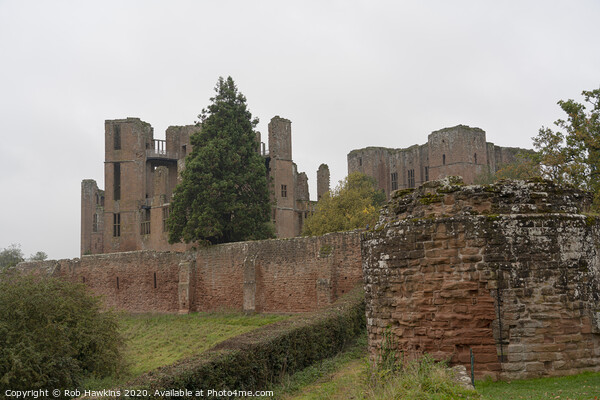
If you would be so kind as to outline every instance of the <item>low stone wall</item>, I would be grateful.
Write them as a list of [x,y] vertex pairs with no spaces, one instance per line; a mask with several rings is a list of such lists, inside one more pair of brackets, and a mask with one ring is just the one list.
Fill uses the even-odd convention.
[[465,186],[454,178],[428,183],[416,190],[396,191],[374,231],[363,234],[362,249],[370,352],[376,354],[387,329],[400,350],[408,354],[427,352],[440,359],[449,359],[452,364],[464,364],[470,370],[469,349],[474,350],[475,376],[513,379],[549,375],[564,375],[586,370],[600,370],[600,255],[598,251],[600,240],[600,225],[598,218],[581,214],[589,208],[590,198],[588,194],[542,181],[504,182],[488,186]]
[[173,312],[208,311],[224,309],[265,312],[306,312],[316,310],[330,304],[343,294],[362,282],[360,246],[360,236],[358,232],[344,232],[315,237],[233,243],[213,246],[186,253],[141,251],[84,256],[80,259],[22,263],[17,267],[22,271],[41,273],[85,284],[96,294],[103,296],[107,306],[131,312]]

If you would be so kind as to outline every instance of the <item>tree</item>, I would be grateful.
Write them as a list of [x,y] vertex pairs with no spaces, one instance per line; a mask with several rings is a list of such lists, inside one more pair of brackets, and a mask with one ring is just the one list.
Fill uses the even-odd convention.
[[274,230],[270,222],[271,208],[271,201],[264,160],[258,152],[255,128],[258,122],[247,109],[245,96],[240,93],[231,77],[224,79],[220,77],[215,88],[216,94],[211,100],[211,104],[199,114],[202,130],[190,138],[194,149],[186,159],[181,183],[176,188],[172,202],[172,209],[168,222],[170,244],[181,241],[189,242],[220,243],[269,238],[274,236]]
[[500,179],[518,179],[523,180],[540,176],[539,155],[531,150],[522,150],[517,153],[514,158],[514,161],[501,165],[499,169],[495,172],[487,171],[475,177],[474,184],[491,184]]
[[12,244],[0,252],[0,271],[10,268],[16,265],[20,262],[24,261],[24,256],[22,250],[20,249],[20,245],[16,244]]
[[113,374],[122,367],[121,351],[123,340],[119,332],[116,314],[109,312],[102,312],[99,298],[88,295],[84,285],[70,283],[62,280],[4,273],[0,273],[0,393],[10,390],[51,389],[75,389],[86,376],[102,377]]
[[48,256],[45,252],[41,251],[39,251],[34,254],[31,255],[28,259],[28,261],[43,261],[47,259],[48,257]]
[[537,136],[533,138],[534,146],[538,151],[543,176],[559,183],[567,183],[592,192],[595,198],[594,203],[597,210],[600,206],[600,88],[590,91],[582,91],[585,102],[592,107],[588,110],[585,105],[570,99],[566,101],[561,100],[557,103],[567,115],[567,120],[559,119],[554,123],[560,130],[554,131],[550,128],[542,127]]
[[345,231],[372,226],[376,223],[381,205],[385,202],[385,195],[383,191],[376,189],[376,184],[374,179],[358,172],[354,172],[348,175],[334,190],[323,195],[317,204],[317,210],[305,222],[303,229],[303,234],[312,236],[325,234],[330,232]]

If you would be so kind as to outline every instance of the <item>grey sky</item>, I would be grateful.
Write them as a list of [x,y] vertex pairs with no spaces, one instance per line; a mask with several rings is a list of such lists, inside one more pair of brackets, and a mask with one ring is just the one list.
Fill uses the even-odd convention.
[[19,242],[27,255],[42,249],[52,258],[78,257],[80,236],[80,180],[91,177],[103,188],[104,120],[138,116],[155,127],[155,137],[163,138],[166,126],[191,124],[208,103],[218,77],[231,75],[247,98],[251,112],[262,120],[258,128],[266,138],[268,120],[277,114],[292,121],[293,155],[299,169],[308,174],[312,199],[316,196],[316,170],[323,161],[330,166],[333,186],[347,174],[346,154],[353,149],[369,146],[404,147],[425,142],[430,131],[460,124],[480,127],[487,132],[487,140],[503,146],[531,147],[531,139],[540,127],[562,117],[556,101],[569,98],[581,100],[580,93],[600,86],[600,1],[578,1],[220,1],[0,1],[0,248]]

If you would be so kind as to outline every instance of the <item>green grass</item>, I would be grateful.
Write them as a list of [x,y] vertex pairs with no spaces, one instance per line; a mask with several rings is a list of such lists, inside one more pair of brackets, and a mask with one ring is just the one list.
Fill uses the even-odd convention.
[[460,390],[456,391],[446,373],[437,364],[429,362],[414,364],[402,373],[378,372],[370,368],[366,356],[366,338],[363,334],[356,343],[343,353],[314,365],[285,379],[283,384],[273,389],[277,399],[292,400],[359,399],[449,399],[506,400],[543,400],[550,399],[573,400],[600,400],[600,373],[588,372],[572,376],[533,379],[508,382],[500,381],[495,382],[490,380],[476,382],[476,392]]
[[273,388],[276,399],[287,400],[326,400],[367,399],[437,399],[441,400],[468,399],[482,399],[477,393],[459,388],[451,379],[449,371],[441,365],[430,360],[425,360],[420,363],[407,364],[403,370],[389,371],[371,368],[366,355],[366,335],[362,334],[346,351],[334,357],[325,360],[284,379],[283,383]]
[[293,375],[284,377],[283,382],[274,389],[279,398],[286,399],[296,398],[301,399],[332,398],[336,398],[336,393],[345,393],[344,389],[355,385],[355,379],[350,378],[355,374],[357,368],[362,371],[363,361],[366,355],[366,348],[367,338],[365,333],[358,337],[355,342],[349,346],[347,350],[333,357],[324,360],[300,371]]
[[581,400],[600,399],[600,373],[586,372],[578,375],[562,377],[542,378],[504,382],[500,381],[496,382],[488,381],[476,382],[476,389],[482,394],[484,399],[489,400],[544,400],[548,399],[577,400]]
[[186,315],[156,314],[144,314],[136,315],[124,314],[120,316],[121,328],[126,341],[126,347],[124,353],[127,364],[126,369],[118,375],[102,379],[89,379],[84,384],[84,388],[95,389],[105,388],[117,385],[158,367],[171,364],[186,357],[203,352],[220,342],[232,337],[245,333],[262,326],[289,318],[290,316],[261,314],[249,315],[232,312],[220,312],[218,313],[194,313]]

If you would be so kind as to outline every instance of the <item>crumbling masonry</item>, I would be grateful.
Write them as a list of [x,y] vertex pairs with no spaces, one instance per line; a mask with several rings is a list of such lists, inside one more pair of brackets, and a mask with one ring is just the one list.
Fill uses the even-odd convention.
[[393,338],[398,350],[408,354],[427,352],[438,358],[469,366],[469,350],[473,349],[476,377],[489,376],[512,379],[551,375],[566,375],[588,370],[600,371],[600,222],[597,217],[586,215],[591,199],[589,194],[571,188],[559,187],[548,181],[502,182],[488,186],[464,186],[460,180],[447,179],[428,183],[415,190],[396,191],[373,231],[363,234],[362,249],[370,353],[377,354],[386,333]]

